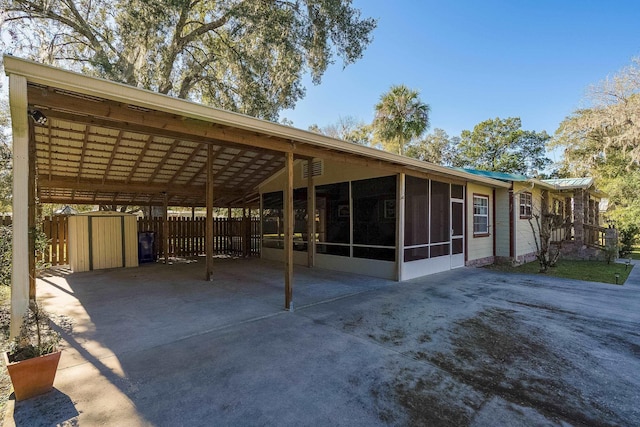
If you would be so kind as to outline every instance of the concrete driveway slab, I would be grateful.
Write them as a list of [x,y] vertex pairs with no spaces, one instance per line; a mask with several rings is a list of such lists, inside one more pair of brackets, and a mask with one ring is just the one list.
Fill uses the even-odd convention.
[[56,313],[66,343],[53,392],[15,405],[11,419],[16,425],[155,425],[159,426],[256,425],[456,425],[460,426],[533,425],[637,425],[640,421],[639,399],[640,345],[640,272],[636,266],[625,287],[566,280],[536,275],[509,275],[486,270],[465,268],[403,283],[313,269],[296,268],[293,313],[283,311],[283,274],[281,265],[257,260],[219,260],[214,282],[201,282],[202,264],[151,265],[129,270],[125,269],[48,277],[38,281],[38,291],[50,312]]

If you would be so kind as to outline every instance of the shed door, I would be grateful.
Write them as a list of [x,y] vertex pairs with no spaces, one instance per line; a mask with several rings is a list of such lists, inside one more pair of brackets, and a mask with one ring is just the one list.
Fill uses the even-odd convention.
[[93,270],[119,267],[124,267],[123,254],[123,238],[122,217],[99,217],[90,217],[90,223],[89,227],[91,235],[89,239],[91,243],[90,263]]

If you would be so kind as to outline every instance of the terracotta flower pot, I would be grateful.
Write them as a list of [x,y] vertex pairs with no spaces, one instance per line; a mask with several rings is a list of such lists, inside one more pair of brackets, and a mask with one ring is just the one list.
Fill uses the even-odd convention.
[[46,355],[17,362],[9,362],[8,353],[4,353],[5,362],[12,382],[15,393],[15,397],[17,401],[23,400],[48,392],[53,388],[53,384],[61,354],[61,350]]

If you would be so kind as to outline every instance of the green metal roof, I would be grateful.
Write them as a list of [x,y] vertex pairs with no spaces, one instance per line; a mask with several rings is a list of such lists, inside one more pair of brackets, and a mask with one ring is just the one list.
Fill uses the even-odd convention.
[[[580,188],[585,189],[590,187],[593,185],[594,181],[592,177],[585,177],[582,178],[543,179],[538,181],[554,187],[559,190],[568,189],[575,189]],[[532,179],[524,175],[500,172],[463,168],[450,168],[452,169],[465,172],[476,175],[503,181],[521,182],[528,181]]]
[[503,181],[516,181],[518,182],[523,181],[527,181],[529,178],[523,175],[509,173],[490,171],[472,169],[462,168],[452,168],[452,169],[469,173],[476,175]]

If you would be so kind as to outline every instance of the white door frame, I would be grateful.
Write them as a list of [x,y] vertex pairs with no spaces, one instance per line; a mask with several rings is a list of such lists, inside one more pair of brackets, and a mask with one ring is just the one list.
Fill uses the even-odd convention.
[[[450,238],[451,242],[451,269],[462,267],[465,265],[465,239],[464,235],[465,225],[465,209],[464,192],[463,194],[463,198],[459,199],[451,197],[450,200],[451,205],[450,208],[450,216],[451,234]],[[454,234],[453,214],[454,204],[460,204],[462,207],[462,212],[461,217],[462,223],[460,229],[460,234]],[[453,254],[453,240],[460,240],[462,243],[462,252],[458,254]],[[463,193],[465,189],[463,186]]]

